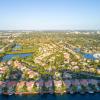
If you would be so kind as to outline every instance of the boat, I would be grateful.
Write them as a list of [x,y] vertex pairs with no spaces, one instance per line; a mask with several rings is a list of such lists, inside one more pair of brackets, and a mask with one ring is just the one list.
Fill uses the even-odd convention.
[[14,94],[12,93],[8,93],[9,96]]
[[92,93],[91,94],[95,92],[93,91],[88,91],[88,93]]
[[70,91],[70,94],[74,94],[74,92],[72,91]]

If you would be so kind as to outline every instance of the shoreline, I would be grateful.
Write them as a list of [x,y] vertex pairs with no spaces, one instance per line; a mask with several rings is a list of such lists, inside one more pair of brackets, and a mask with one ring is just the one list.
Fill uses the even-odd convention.
[[88,91],[83,93],[79,92],[76,92],[72,93],[64,91],[64,92],[59,91],[51,92],[47,91],[49,92],[44,91],[46,92],[40,92],[42,93],[38,92],[18,92],[12,93],[4,92],[0,94],[3,95],[31,95],[44,94],[62,94],[60,95],[65,94],[88,94],[86,93],[91,94],[100,93],[100,91],[96,91],[92,93],[88,92]]
[[[53,83],[50,83],[51,82],[53,81],[49,81],[49,83],[50,84],[45,84],[48,82],[44,82],[46,88],[47,89],[43,88],[43,83],[40,82],[34,83],[34,81],[26,82],[28,81],[22,81],[18,82],[14,81],[5,82],[1,81],[0,84],[0,94],[9,95],[29,95],[33,94],[31,95],[40,94],[62,94],[60,95],[65,94],[85,94],[89,93],[91,94],[96,93],[100,93],[100,88],[99,81],[91,79],[92,80],[86,80],[82,79],[84,80],[69,80],[71,81],[66,82],[66,81],[61,82],[63,81],[56,81],[56,84],[53,85]],[[35,85],[38,90],[36,90],[33,88]],[[53,87],[55,86],[56,88]],[[68,83],[69,82],[69,85]]]

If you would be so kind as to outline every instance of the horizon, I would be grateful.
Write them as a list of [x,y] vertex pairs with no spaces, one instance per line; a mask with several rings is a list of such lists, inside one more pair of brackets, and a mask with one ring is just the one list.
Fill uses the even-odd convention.
[[32,30],[36,31],[53,30],[90,30],[100,30],[100,22],[99,17],[100,19],[100,12],[99,14],[100,8],[100,1],[98,0],[83,0],[85,1],[79,0],[42,0],[43,1],[39,0],[13,0],[15,1],[9,0],[10,1],[1,0],[0,3],[0,30]]

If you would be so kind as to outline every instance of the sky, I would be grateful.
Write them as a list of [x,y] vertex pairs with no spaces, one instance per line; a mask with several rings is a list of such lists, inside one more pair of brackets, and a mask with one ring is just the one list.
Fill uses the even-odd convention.
[[100,0],[0,0],[0,30],[70,30],[68,29],[72,30],[79,29],[79,30],[83,29],[90,30],[100,30]]

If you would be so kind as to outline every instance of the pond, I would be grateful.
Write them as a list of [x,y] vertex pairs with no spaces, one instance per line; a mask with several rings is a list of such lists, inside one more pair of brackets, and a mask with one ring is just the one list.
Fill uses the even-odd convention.
[[95,59],[94,54],[87,53],[81,52],[80,48],[75,48],[74,51],[81,54],[82,56],[83,54],[83,57],[87,59],[96,60],[96,57]]
[[9,61],[10,60],[17,57],[24,58],[30,56],[32,56],[32,53],[25,53],[21,54],[6,54],[6,55],[2,57],[1,62]]
[[94,54],[83,54],[84,58],[93,60],[97,60],[96,59],[93,55]]

